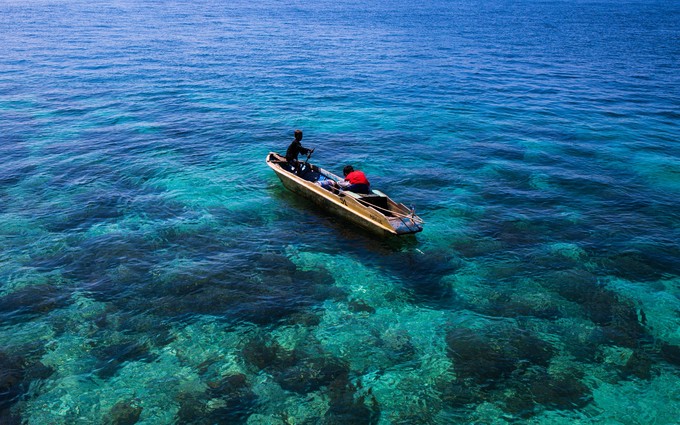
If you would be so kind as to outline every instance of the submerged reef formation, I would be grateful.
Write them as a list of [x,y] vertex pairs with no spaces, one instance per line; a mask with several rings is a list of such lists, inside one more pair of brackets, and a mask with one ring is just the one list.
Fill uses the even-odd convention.
[[515,328],[492,328],[482,329],[454,328],[447,331],[446,340],[456,379],[451,382],[440,382],[439,386],[443,401],[454,408],[462,408],[468,405],[486,402],[496,403],[509,412],[524,417],[533,415],[537,409],[574,409],[584,406],[592,399],[590,388],[580,380],[584,375],[578,370],[557,371],[550,367],[556,351],[551,345],[529,332]]

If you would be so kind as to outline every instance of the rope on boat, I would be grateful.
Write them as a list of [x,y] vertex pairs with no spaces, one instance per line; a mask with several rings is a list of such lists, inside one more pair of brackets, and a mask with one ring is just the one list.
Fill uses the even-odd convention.
[[383,212],[387,212],[398,218],[403,220],[405,218],[411,219],[415,222],[421,224],[425,222],[413,213],[411,215],[403,214],[386,209],[375,205],[361,198],[357,199],[363,203],[367,204],[371,207]]

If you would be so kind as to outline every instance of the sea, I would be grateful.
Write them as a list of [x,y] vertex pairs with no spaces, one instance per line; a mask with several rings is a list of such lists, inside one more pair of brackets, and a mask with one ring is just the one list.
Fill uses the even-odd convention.
[[[677,424],[680,417],[680,2],[661,0],[142,0],[1,0],[0,5],[0,422],[4,425],[117,424],[245,424],[249,425],[422,424]],[[269,152],[284,153],[297,128],[303,131],[302,145],[315,150],[309,161],[337,174],[348,164],[365,172],[372,186],[414,210],[425,222],[423,232],[405,237],[377,238],[286,190],[264,160]]]

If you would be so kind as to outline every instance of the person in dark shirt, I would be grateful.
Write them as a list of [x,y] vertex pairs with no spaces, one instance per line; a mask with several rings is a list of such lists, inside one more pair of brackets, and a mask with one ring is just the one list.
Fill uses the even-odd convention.
[[358,170],[354,170],[353,165],[348,165],[343,168],[344,180],[340,185],[344,190],[348,190],[356,193],[365,194],[370,194],[370,183],[367,178],[363,172]]
[[301,130],[298,129],[294,131],[294,139],[291,143],[287,149],[285,157],[290,166],[292,167],[294,172],[297,174],[299,173],[300,165],[298,159],[298,155],[301,154],[305,155],[310,154],[315,150],[313,149],[309,149],[302,146],[301,141],[303,137],[303,134]]

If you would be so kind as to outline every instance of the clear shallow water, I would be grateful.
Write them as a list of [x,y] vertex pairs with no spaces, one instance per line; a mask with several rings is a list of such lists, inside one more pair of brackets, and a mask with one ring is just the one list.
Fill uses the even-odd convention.
[[[680,8],[674,2],[464,2],[287,2],[156,2],[4,1],[0,6],[0,307],[0,423],[32,423],[400,423],[673,423],[679,415],[680,317],[680,167],[678,141]],[[318,163],[338,173],[346,162],[363,168],[376,187],[415,207],[426,221],[426,230],[411,240],[379,241],[354,231],[286,191],[263,162],[267,151],[284,151],[294,129],[301,127]]]

